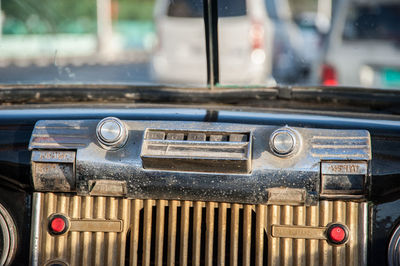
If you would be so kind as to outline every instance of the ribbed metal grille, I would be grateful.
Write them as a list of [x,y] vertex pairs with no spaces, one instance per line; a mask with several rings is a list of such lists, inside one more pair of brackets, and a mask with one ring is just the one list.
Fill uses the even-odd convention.
[[[42,265],[51,260],[57,259],[73,265],[252,265],[362,265],[363,244],[359,240],[366,229],[361,218],[365,204],[337,201],[322,201],[319,206],[305,207],[306,206],[251,205],[205,202],[154,200],[132,200],[107,197],[84,197],[47,193],[42,194],[34,199],[39,200],[41,206],[38,249],[32,251],[38,253],[38,264]],[[342,222],[348,226],[351,234],[349,242],[345,245],[338,247],[331,246],[325,240],[281,238],[272,237],[269,231],[272,225],[298,225],[325,226],[332,222]],[[61,236],[51,236],[47,229],[48,224],[47,219],[52,213],[63,213],[72,218],[118,219],[124,222],[123,232],[71,232]]]
[[68,215],[71,218],[121,219],[125,221],[129,221],[129,208],[130,204],[129,200],[109,197],[87,197],[71,196],[62,194],[44,193],[41,198],[41,203],[42,209],[40,223],[40,233],[39,266],[51,260],[57,259],[68,263],[71,265],[124,265],[125,261],[126,233],[130,223],[124,223],[124,232],[120,233],[110,232],[73,232],[60,236],[53,236],[48,233],[48,217],[54,213],[60,213]]
[[349,242],[345,245],[339,246],[332,246],[325,240],[312,240],[284,238],[276,238],[268,234],[268,265],[352,265],[365,265],[366,245],[362,240],[366,235],[366,225],[364,224],[366,204],[361,203],[338,201],[321,201],[319,206],[312,206],[308,207],[300,206],[268,206],[267,215],[267,224],[295,225],[324,226],[333,222],[347,224],[350,234]]
[[130,256],[128,265],[148,264],[165,265],[222,265],[226,264],[233,265],[259,265],[263,265],[264,249],[267,239],[264,227],[265,211],[266,207],[262,206],[206,202],[152,200],[133,200],[131,209],[132,224],[130,234]]

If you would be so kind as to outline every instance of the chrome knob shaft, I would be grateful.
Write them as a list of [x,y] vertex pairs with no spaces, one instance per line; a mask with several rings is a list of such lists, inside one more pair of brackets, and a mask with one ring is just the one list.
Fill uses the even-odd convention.
[[117,149],[121,147],[126,143],[128,136],[128,131],[125,125],[122,121],[117,118],[113,117],[107,117],[100,121],[97,126],[96,131],[97,138],[102,147],[106,149]]

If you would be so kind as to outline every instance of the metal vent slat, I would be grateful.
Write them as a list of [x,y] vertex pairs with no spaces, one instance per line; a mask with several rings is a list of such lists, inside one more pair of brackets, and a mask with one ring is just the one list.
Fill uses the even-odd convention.
[[[104,265],[104,260],[105,260],[103,251],[105,250],[104,245],[105,245],[104,236],[104,232],[96,232],[95,234],[94,232],[95,238],[95,256],[94,263],[97,265]],[[97,206],[94,211],[95,213],[94,218],[99,219],[105,219],[105,210],[106,198],[104,197],[99,197],[95,199],[95,206]]]
[[[55,242],[55,252],[56,256],[61,257],[65,257],[66,255],[67,238],[65,237],[61,237],[63,238],[57,238]],[[68,200],[70,199],[65,196],[61,196],[57,202],[57,210],[58,210],[62,213],[66,213],[68,208]]]
[[265,222],[265,206],[261,205],[257,205],[256,214],[256,244],[255,242],[256,253],[255,264],[258,265],[263,265],[264,246],[264,242]]
[[131,204],[131,230],[130,255],[131,265],[137,265],[138,261],[138,256],[139,236],[139,228],[141,204],[143,202],[139,200],[133,200]]
[[[69,252],[68,257],[71,264],[75,265],[79,265],[80,251],[80,233],[78,232],[71,232],[70,235],[70,241],[68,241],[68,250]],[[81,197],[75,196],[71,198],[70,203],[70,208],[71,218],[79,218],[80,216],[81,208],[80,210],[81,204]]]
[[[294,253],[293,256],[293,260],[296,261],[297,265],[305,265],[305,257],[303,252],[302,252],[305,248],[305,239],[294,239],[293,242],[293,249]],[[296,225],[305,225],[305,207],[303,206],[297,206],[299,207],[294,207],[294,213],[298,213],[293,218],[293,224]]]
[[[40,243],[38,251],[39,265],[43,265],[52,260],[61,260],[71,265],[228,265],[277,265],[281,266],[308,265],[361,265],[364,261],[365,246],[362,235],[366,233],[366,224],[359,219],[366,217],[367,204],[363,203],[336,201],[321,201],[318,206],[248,205],[226,203],[158,200],[132,200],[110,197],[83,197],[64,194],[41,193],[39,199],[41,208],[40,217]],[[324,227],[333,222],[339,222],[347,225],[350,232],[350,241],[344,246],[332,246],[325,240],[288,238],[287,236],[273,237],[269,230],[274,226],[305,226]],[[88,228],[88,231],[72,232],[59,236],[52,236],[47,232],[48,217],[56,213],[64,214],[73,219],[121,220],[121,231],[108,231],[96,232],[95,228]],[[85,225],[90,227],[90,222]]]
[[[318,244],[319,240],[314,240],[310,239],[312,240],[306,240],[306,264],[312,266],[318,266],[319,264],[319,259],[318,252],[315,252],[315,250],[318,250]],[[311,206],[306,208],[306,225],[309,226],[318,226],[319,214],[317,206]]]
[[207,202],[206,205],[206,242],[205,261],[205,265],[207,266],[211,266],[213,263],[213,253],[214,233],[214,221],[215,213],[214,215],[215,209],[215,203],[211,202]]
[[192,257],[193,261],[192,265],[200,265],[201,247],[201,240],[202,215],[202,211],[203,207],[202,206],[202,202],[195,202],[194,205],[193,226],[193,253]]
[[168,231],[168,259],[167,261],[169,266],[171,266],[175,265],[176,242],[177,219],[177,201],[171,201],[169,205],[169,210]]
[[143,257],[142,255],[143,262],[142,266],[150,266],[151,246],[152,222],[152,210],[153,204],[152,200],[145,200],[144,203],[144,209],[143,230]]
[[190,205],[189,201],[184,201],[182,205],[181,206],[181,220],[180,245],[180,265],[187,265],[188,253],[188,249],[189,229],[189,209]]
[[[92,233],[88,232],[83,232],[82,241],[81,245],[82,255],[82,259],[81,264],[84,265],[91,265],[92,263],[91,258],[93,257],[91,256],[92,250]],[[93,204],[92,205],[93,201],[94,198],[90,197],[84,197],[83,200],[82,216],[81,217],[85,219],[85,218],[89,219],[92,218]]]
[[[106,250],[106,258],[105,263],[108,265],[112,265],[115,260],[116,262],[117,248],[118,244],[117,243],[117,233],[113,232],[109,232],[111,233],[107,233]],[[117,219],[117,199],[115,198],[110,197],[106,199],[108,203],[107,206],[107,218],[110,219]]]
[[[354,246],[359,246],[357,234],[358,212],[357,204],[352,202],[348,202],[346,208],[346,215],[347,219],[346,223],[349,227],[350,234],[350,238]],[[348,255],[346,258],[348,260],[346,261],[347,265],[360,265],[357,254],[355,249],[351,248],[350,246],[346,246],[346,251]]]
[[[120,242],[119,246],[117,243],[118,250],[117,251],[117,257],[119,254],[118,260],[122,265],[125,260],[127,251],[127,235],[125,234],[117,234],[117,240],[119,244]],[[118,204],[117,216],[119,220],[125,221],[129,221],[130,217],[130,201],[126,200],[122,200],[120,204]],[[128,232],[130,225],[129,223],[125,222],[123,224],[123,232]]]
[[[50,259],[50,255],[54,252],[52,252],[52,247],[54,246],[53,242],[54,244],[55,239],[44,230],[43,229],[41,237],[46,244],[43,248],[42,256],[42,260],[45,261],[49,259]],[[54,204],[55,200],[55,198],[53,194],[47,194],[45,195],[43,213],[44,213],[44,217],[48,217],[53,213],[55,212]]]
[[225,265],[225,257],[226,253],[225,252],[226,238],[227,208],[227,204],[225,203],[219,203],[218,222],[218,265]]
[[166,202],[163,200],[158,200],[157,203],[157,210],[156,217],[157,215],[156,226],[156,234],[155,255],[155,259],[156,265],[162,265],[163,263],[163,249],[164,233],[165,213],[165,208]]
[[[280,239],[278,238],[272,237],[269,233],[268,238],[268,255],[269,253],[268,260],[268,265],[280,265],[280,259],[279,261],[280,252],[279,245]],[[278,224],[280,223],[279,219],[280,215],[280,210],[279,206],[273,205],[268,207],[268,220],[270,224]]]
[[[320,263],[322,265],[331,266],[332,264],[332,249],[329,244],[325,241],[320,241],[319,243],[320,255],[322,254],[324,256],[320,256]],[[319,226],[323,226],[330,222],[332,219],[332,202],[325,201],[320,203],[320,222]]]
[[[344,202],[334,202],[333,205],[333,218],[334,220],[342,223],[346,223],[345,216],[346,218],[346,207]],[[333,265],[345,265],[345,246],[339,246],[333,248]]]
[[251,236],[252,214],[252,210],[250,205],[245,205],[243,213],[243,265],[250,265],[251,259]]
[[[293,258],[291,250],[292,244],[293,239],[289,238],[281,238],[281,251],[282,265],[292,265],[293,263],[292,257]],[[282,211],[281,220],[281,224],[284,225],[291,225],[292,219],[292,206],[283,206],[281,210]]]
[[239,208],[238,204],[232,204],[231,209],[231,226],[230,231],[231,229],[230,244],[230,265],[233,266],[237,266],[238,262],[238,252],[239,238],[238,240],[239,232]]

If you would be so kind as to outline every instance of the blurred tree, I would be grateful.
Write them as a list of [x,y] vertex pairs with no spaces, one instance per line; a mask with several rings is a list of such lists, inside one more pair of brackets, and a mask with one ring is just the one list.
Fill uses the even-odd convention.
[[118,19],[121,20],[152,20],[153,10],[155,0],[119,0],[118,3],[119,9],[118,7],[119,11]]
[[289,0],[293,14],[305,12],[310,11],[317,11],[317,8],[318,0]]
[[[2,0],[2,10],[5,16],[5,21],[3,27],[3,34],[27,34],[56,33],[96,33],[96,0]],[[148,21],[152,20],[152,16],[154,0],[113,0],[113,19],[123,20]]]
[[[29,34],[52,33],[96,33],[96,0],[2,0],[2,10],[5,15],[5,20],[3,28],[3,33],[8,34]],[[113,18],[120,20],[142,20],[150,21],[152,18],[154,0],[113,0]]]
[[[12,33],[12,27],[18,20],[18,24],[24,23],[25,27],[25,33],[30,33],[34,34],[41,33],[75,33],[96,32],[96,15],[95,0],[2,0],[2,11],[4,12],[6,20],[5,22],[4,29],[5,33]],[[6,23],[10,20],[10,24]]]

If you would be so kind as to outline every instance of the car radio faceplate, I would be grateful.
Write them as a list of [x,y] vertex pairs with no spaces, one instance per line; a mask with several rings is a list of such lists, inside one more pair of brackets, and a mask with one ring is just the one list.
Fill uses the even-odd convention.
[[[125,137],[123,144],[117,141],[119,147],[106,146],[99,139],[98,120],[39,121],[35,126],[31,139],[33,184],[37,191],[75,192],[81,195],[121,196],[140,199],[153,198],[254,203],[271,203],[276,204],[283,202],[295,205],[311,204],[320,198],[362,198],[367,195],[370,175],[371,148],[369,132],[364,130],[338,130],[217,123],[158,121],[122,121],[109,117],[105,134]],[[117,121],[113,128],[112,119]]]

